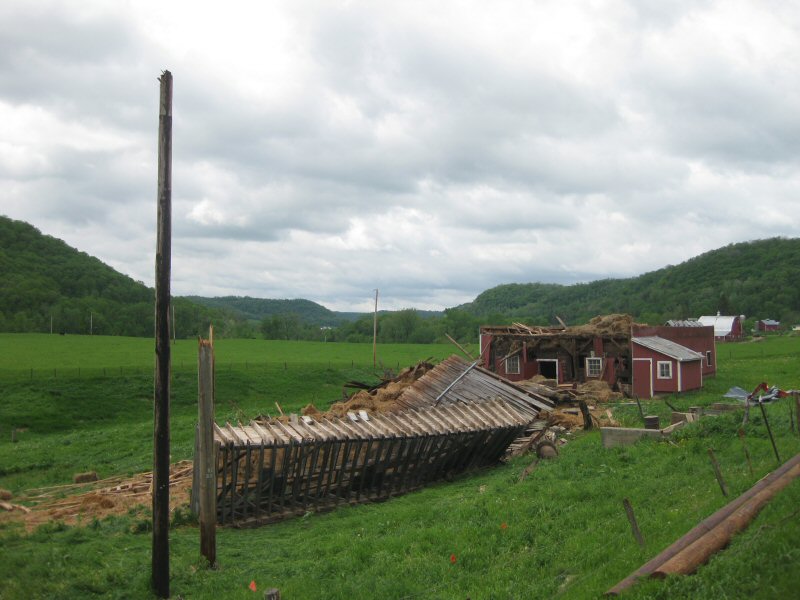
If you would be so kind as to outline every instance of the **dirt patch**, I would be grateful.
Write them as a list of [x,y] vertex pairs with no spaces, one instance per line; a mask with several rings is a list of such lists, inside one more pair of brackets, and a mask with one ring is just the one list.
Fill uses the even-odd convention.
[[[14,499],[20,503],[26,503],[14,510],[0,513],[0,522],[21,521],[27,531],[32,531],[38,526],[51,521],[60,521],[70,525],[86,523],[113,515],[122,515],[137,507],[144,507],[148,512],[152,502],[152,473],[148,472],[125,478],[119,477],[100,480],[89,485],[71,484],[30,490]],[[170,511],[188,504],[192,478],[192,461],[181,461],[170,466]]]

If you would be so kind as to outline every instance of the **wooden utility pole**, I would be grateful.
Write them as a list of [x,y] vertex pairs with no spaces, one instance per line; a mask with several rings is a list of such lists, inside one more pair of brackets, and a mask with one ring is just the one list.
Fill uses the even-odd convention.
[[208,340],[199,340],[198,365],[198,453],[195,459],[199,461],[197,468],[199,476],[199,503],[200,547],[201,555],[207,559],[210,566],[214,567],[216,563],[216,465],[213,435],[214,411],[214,370],[213,329]]
[[373,368],[376,368],[377,344],[377,318],[378,296],[378,289],[375,289],[375,306],[374,310],[373,331]]
[[154,383],[154,457],[152,502],[153,524],[151,585],[154,593],[161,598],[169,598],[169,489],[170,447],[169,411],[170,399],[170,371],[171,367],[169,314],[170,310],[171,246],[172,91],[173,85],[171,72],[165,70],[160,77],[160,95],[158,149],[157,234],[155,286],[155,347],[156,359]]

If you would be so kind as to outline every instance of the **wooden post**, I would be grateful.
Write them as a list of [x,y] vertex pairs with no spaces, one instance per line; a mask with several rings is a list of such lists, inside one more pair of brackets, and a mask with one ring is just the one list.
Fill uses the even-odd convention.
[[635,517],[632,506],[629,500],[626,497],[623,501],[623,504],[626,514],[631,526],[633,534],[636,540],[640,547],[644,548],[645,544],[644,540]]
[[213,435],[214,411],[214,370],[213,343],[209,340],[200,340],[199,341],[198,364],[198,417],[199,421],[198,432],[199,515],[200,533],[200,554],[207,559],[210,566],[214,567],[216,563],[216,539],[215,535],[216,517],[216,465]]
[[169,417],[170,393],[170,329],[169,324],[171,257],[171,177],[172,115],[172,74],[165,70],[159,79],[160,83],[159,131],[158,140],[158,192],[155,294],[155,348],[156,356],[154,398],[154,456],[152,506],[153,522],[151,587],[154,593],[161,598],[169,598],[169,480],[170,440]]
[[712,449],[708,447],[708,452],[715,474],[717,480],[720,486],[722,492],[725,497],[729,496],[727,486],[723,478],[719,464],[716,458]]
[[777,461],[780,465],[781,461],[774,439],[765,410],[763,401],[759,397],[758,404],[765,422],[766,427]]
[[377,344],[377,318],[378,296],[378,289],[375,289],[375,303],[373,325],[373,369],[376,368]]
[[592,417],[587,405],[585,401],[581,399],[578,400],[580,410],[583,416],[584,424],[583,429],[588,431],[592,429]]
[[645,421],[645,416],[641,405],[638,396],[634,395],[634,398],[638,407],[639,413],[640,413],[640,417],[643,422]]
[[743,428],[739,428],[738,435],[741,441],[750,473],[753,477],[754,473],[748,448],[747,447],[745,439],[745,432]]
[[797,417],[798,422],[797,427],[797,432],[800,437],[800,392],[795,391],[791,393],[795,400],[795,413]]

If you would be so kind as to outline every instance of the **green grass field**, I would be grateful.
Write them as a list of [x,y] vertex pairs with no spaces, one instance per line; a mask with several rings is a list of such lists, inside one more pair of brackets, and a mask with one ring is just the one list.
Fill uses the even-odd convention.
[[[152,373],[155,353],[153,339],[127,337],[0,333],[0,345],[5,351],[0,353],[0,379],[38,379],[62,376],[74,377],[139,373]],[[350,366],[373,369],[373,348],[371,344],[304,342],[246,339],[218,339],[214,341],[216,363],[220,369],[300,365],[330,365],[338,367]],[[377,346],[377,369],[397,369],[427,358],[442,358],[458,351],[451,344],[394,344]],[[196,372],[197,344],[194,340],[179,340],[172,347],[172,362],[174,370]],[[478,347],[474,345],[467,350],[476,351]]]
[[[670,443],[640,442],[634,446],[603,450],[598,432],[575,435],[556,461],[544,462],[522,483],[517,476],[531,460],[529,456],[386,502],[315,514],[254,530],[218,530],[218,570],[209,570],[201,563],[197,528],[178,519],[171,532],[172,597],[195,598],[261,598],[264,588],[278,587],[286,598],[595,598],[729,500],[722,496],[708,460],[707,448],[714,448],[733,496],[742,493],[777,465],[760,413],[755,410],[746,429],[755,475],[749,473],[737,434],[741,412],[701,421],[682,430]],[[0,335],[0,345],[14,351],[0,353],[0,486],[16,493],[28,488],[69,482],[73,473],[93,469],[102,477],[149,470],[152,462],[152,342],[147,340],[36,335]],[[28,535],[13,525],[0,526],[0,598],[141,598],[149,596],[150,539],[145,510],[72,528],[56,523]],[[217,421],[275,412],[274,402],[295,411],[311,401],[322,407],[341,397],[341,384],[348,379],[375,380],[371,345],[263,342],[256,340],[218,340]],[[800,584],[794,568],[800,554],[800,482],[795,482],[766,507],[754,523],[696,575],[640,584],[627,595],[633,598],[792,598]],[[732,385],[751,388],[764,379],[783,388],[800,389],[800,338],[772,338],[764,342],[719,346],[717,377],[707,381],[704,391],[668,399],[680,408],[713,403]],[[175,348],[171,426],[173,461],[190,457],[196,409],[195,343],[179,341]],[[783,461],[800,451],[800,438],[790,430],[790,401],[786,399],[768,406],[768,415]],[[386,368],[451,354],[452,346],[396,346],[379,347],[379,356]],[[646,541],[644,550],[634,541],[620,500],[630,498]],[[636,407],[618,406],[614,415],[631,425],[638,424]],[[645,402],[645,411],[666,417],[670,412],[661,400]],[[24,428],[15,444],[10,443],[10,427]],[[247,589],[254,580],[259,592]]]

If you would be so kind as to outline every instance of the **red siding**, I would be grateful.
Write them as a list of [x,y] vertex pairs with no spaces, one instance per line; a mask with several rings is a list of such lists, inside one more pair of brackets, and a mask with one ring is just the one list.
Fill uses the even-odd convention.
[[692,362],[686,362],[682,363],[682,391],[701,389],[703,384],[703,376],[700,364],[700,361],[694,361]]
[[650,398],[652,395],[652,363],[648,358],[641,360],[633,360],[632,377],[632,392],[634,396],[641,398]]
[[669,340],[700,353],[706,358],[710,352],[711,361],[703,360],[702,373],[703,377],[715,376],[717,360],[713,326],[692,327],[646,326],[633,325],[632,336],[638,337],[658,336]]
[[[652,389],[654,394],[665,393],[677,393],[701,388],[703,379],[702,366],[705,361],[699,360],[680,362],[673,358],[632,342],[631,349],[634,366],[633,375],[633,393],[640,397],[649,397],[650,381],[652,381]],[[668,378],[658,378],[659,362],[669,362],[672,366],[672,376]]]

